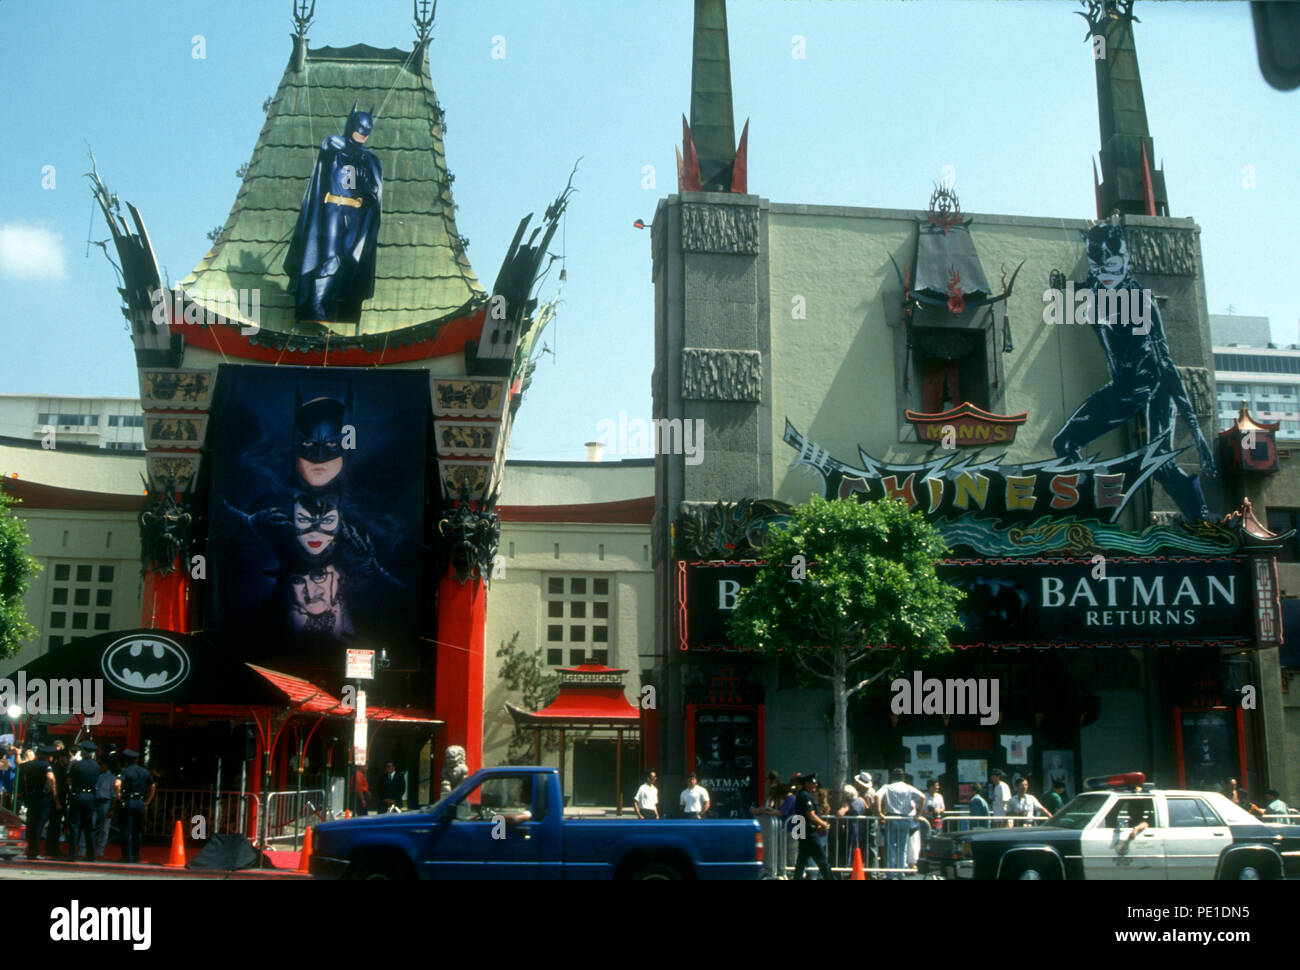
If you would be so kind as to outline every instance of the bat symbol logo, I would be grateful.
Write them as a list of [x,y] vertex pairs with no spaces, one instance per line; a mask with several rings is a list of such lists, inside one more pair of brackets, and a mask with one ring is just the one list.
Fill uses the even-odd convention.
[[148,695],[164,693],[185,680],[190,670],[190,662],[187,654],[179,645],[165,638],[153,636],[130,636],[114,642],[103,654],[101,666],[107,681],[130,693]]

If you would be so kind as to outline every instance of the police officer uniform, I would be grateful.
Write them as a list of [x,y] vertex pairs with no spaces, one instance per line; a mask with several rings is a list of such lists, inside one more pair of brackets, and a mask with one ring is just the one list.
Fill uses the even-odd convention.
[[95,809],[96,855],[103,858],[106,849],[110,824],[110,811],[116,795],[117,775],[111,768],[108,759],[102,759],[99,766],[100,770],[95,787]]
[[38,747],[37,758],[22,767],[22,795],[27,808],[27,858],[33,860],[37,858],[42,831],[49,819],[54,797],[54,781],[49,760],[55,750],[51,744]]
[[74,859],[80,850],[80,844],[84,840],[86,844],[86,860],[92,862],[96,860],[95,791],[100,772],[99,766],[93,756],[98,749],[96,744],[86,740],[80,744],[82,758],[70,767],[68,773],[68,786],[70,798],[69,810],[72,832],[71,855]]
[[151,774],[136,763],[140,753],[127,748],[121,753],[128,764],[120,774],[123,815],[122,837],[123,841],[123,861],[135,863],[140,862],[140,849],[146,803],[154,786]]
[[65,749],[56,751],[51,763],[51,770],[55,779],[55,798],[45,836],[46,855],[53,858],[58,858],[64,855],[60,845],[63,835],[63,826],[69,805],[68,796],[68,758],[71,754]]

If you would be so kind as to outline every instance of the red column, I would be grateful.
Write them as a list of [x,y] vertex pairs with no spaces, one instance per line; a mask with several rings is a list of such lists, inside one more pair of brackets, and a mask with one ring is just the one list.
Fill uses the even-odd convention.
[[173,564],[175,568],[165,576],[160,574],[151,566],[145,575],[142,603],[141,627],[166,630],[178,633],[190,633],[188,599],[190,576],[178,559]]
[[477,575],[462,584],[450,569],[439,584],[436,678],[434,709],[437,717],[447,723],[435,755],[434,791],[440,783],[444,749],[448,745],[460,745],[465,749],[470,773],[482,767],[482,743],[485,653],[486,592],[484,580]]

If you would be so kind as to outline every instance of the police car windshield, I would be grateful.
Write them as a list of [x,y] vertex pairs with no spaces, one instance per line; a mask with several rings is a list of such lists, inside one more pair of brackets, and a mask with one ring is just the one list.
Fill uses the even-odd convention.
[[1109,798],[1109,794],[1104,792],[1093,792],[1079,795],[1039,827],[1070,829],[1082,829],[1093,819]]
[[1206,793],[1201,797],[1206,797],[1217,814],[1228,824],[1257,824],[1261,821],[1220,793]]

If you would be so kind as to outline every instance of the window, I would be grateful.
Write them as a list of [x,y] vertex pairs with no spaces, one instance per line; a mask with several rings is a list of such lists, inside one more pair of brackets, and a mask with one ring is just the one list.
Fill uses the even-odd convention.
[[60,646],[70,638],[69,634],[84,635],[92,631],[105,631],[111,629],[115,571],[115,565],[107,563],[55,562],[51,569],[52,579],[46,611],[45,627],[51,634],[47,642],[51,648]]
[[[552,575],[546,577],[543,611],[547,645],[546,661],[549,666],[561,666],[566,660],[569,665],[592,663],[608,664],[610,653],[611,582],[609,577]],[[599,649],[587,650],[588,643],[600,645]],[[563,650],[558,647],[562,644],[568,644]]]
[[1202,800],[1194,798],[1168,798],[1168,805],[1171,828],[1184,827],[1202,827],[1220,824],[1217,818]]
[[107,421],[109,427],[143,427],[143,415],[109,415]]

